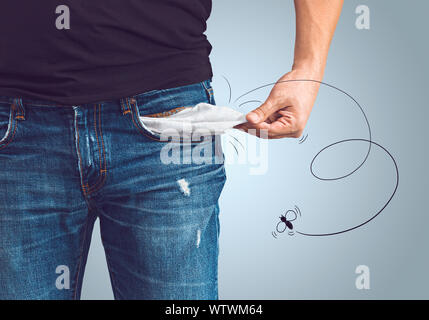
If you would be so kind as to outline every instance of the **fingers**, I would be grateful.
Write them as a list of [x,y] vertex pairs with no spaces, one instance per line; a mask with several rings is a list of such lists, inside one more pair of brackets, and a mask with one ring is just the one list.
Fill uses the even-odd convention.
[[[263,104],[246,115],[247,122],[236,126],[235,128],[256,136],[263,138],[275,139],[284,137],[297,138],[301,136],[305,123],[302,119],[306,119],[305,108],[300,107],[299,102],[293,99],[285,98],[274,98],[270,96]],[[280,97],[275,95],[274,95],[274,97]]]
[[283,136],[284,134],[285,133],[277,132],[277,130],[273,130],[271,124],[269,124],[265,122],[263,122],[259,124],[252,124],[248,122],[235,126],[234,128],[255,136],[265,139],[274,139],[281,135]]
[[276,121],[272,123],[263,122],[259,124],[253,124],[249,122],[244,123],[236,126],[234,128],[253,135],[257,136],[261,138],[275,139],[284,138],[299,138],[302,134],[303,130],[296,130],[291,128],[291,124],[281,118],[282,121]]
[[[236,126],[233,128],[240,130],[249,134],[254,135],[260,137],[268,137],[269,134],[267,129],[261,129],[261,126],[250,124],[252,123],[247,122]],[[261,133],[261,130],[263,130],[266,132]]]
[[272,113],[276,111],[275,107],[270,100],[267,100],[266,102],[261,105],[261,106],[247,114],[246,117],[247,121],[253,124],[258,124],[265,121]]

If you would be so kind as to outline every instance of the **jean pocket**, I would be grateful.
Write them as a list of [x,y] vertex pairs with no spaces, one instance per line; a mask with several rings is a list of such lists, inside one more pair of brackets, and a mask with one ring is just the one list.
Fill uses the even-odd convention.
[[16,132],[17,128],[17,121],[15,118],[15,110],[12,104],[4,102],[0,102],[0,150],[1,150],[8,146],[12,142]]
[[189,108],[193,108],[193,105],[180,107],[175,108],[163,113],[162,115],[148,115],[140,116],[138,105],[136,104],[133,111],[136,125],[141,134],[153,140],[160,142],[190,143],[193,144],[211,141],[216,137],[215,133],[207,130],[197,130],[188,122],[177,121],[171,122],[167,117],[174,114]]
[[213,89],[211,87],[209,79],[201,82],[186,86],[164,90],[154,91],[149,95],[145,95],[141,98],[137,97],[130,98],[130,105],[134,126],[138,129],[139,133],[152,140],[160,142],[195,143],[199,143],[210,140],[215,136],[213,135],[201,134],[183,135],[173,129],[168,128],[162,132],[157,132],[150,129],[145,123],[144,119],[153,119],[154,122],[158,119],[164,119],[187,108],[191,108],[200,103],[214,103]]

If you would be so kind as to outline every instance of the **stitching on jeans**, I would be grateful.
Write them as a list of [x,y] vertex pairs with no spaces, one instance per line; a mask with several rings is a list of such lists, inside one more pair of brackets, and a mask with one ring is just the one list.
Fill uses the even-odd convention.
[[81,157],[79,149],[79,135],[78,124],[76,120],[77,114],[76,116],[76,112],[74,117],[75,121],[75,126],[77,134],[77,147],[78,161],[80,169],[81,175],[81,185],[83,192],[83,197],[87,205],[89,212],[92,208],[92,204],[91,206],[89,199],[87,197],[86,188],[88,187],[88,183],[84,183],[83,173],[82,168],[81,161]]
[[202,81],[201,83],[206,93],[206,96],[210,104],[212,101],[212,99],[214,95],[213,94],[213,88],[207,86],[205,81]]
[[130,113],[131,111],[128,104],[128,98],[124,98],[120,100],[120,102],[122,110],[122,114],[124,115]]
[[121,109],[122,114],[124,114],[123,101],[123,99],[120,99],[119,102]]
[[[94,114],[95,114],[94,118],[95,120],[94,125],[96,136],[99,156],[100,168],[99,172],[102,176],[97,179],[97,182],[88,189],[88,194],[93,193],[97,191],[103,186],[104,182],[105,182],[107,169],[106,168],[106,159],[104,146],[104,142],[102,134],[101,123],[101,111],[100,104],[97,105],[99,110],[98,114],[99,120],[100,133],[100,137],[102,144],[102,151],[100,151],[100,147],[96,122],[97,124],[96,109],[96,105],[94,105]],[[101,153],[103,154],[104,162],[104,167],[103,164],[102,157]]]
[[[76,122],[75,128],[76,126],[77,140],[77,151],[79,159],[79,165],[81,173],[81,184],[84,195],[86,198],[87,191],[88,183],[84,181],[82,163],[82,158],[80,152],[80,146],[79,142],[80,140],[79,131],[78,127],[79,127],[78,123]],[[77,115],[75,113],[75,121],[76,119]]]
[[22,99],[17,99],[18,102],[17,105],[18,110],[17,115],[16,117],[20,119],[25,119],[25,110],[22,103]]
[[[102,160],[101,153],[98,136],[97,123],[97,105],[94,104],[94,130],[96,135],[97,147],[99,156],[100,170],[102,167]],[[100,179],[103,178],[99,176],[97,180],[90,188],[91,189],[92,189],[100,183]]]
[[157,142],[161,141],[145,133],[142,129],[139,124],[137,124],[135,120],[134,113],[136,113],[135,117],[139,116],[137,115],[137,111],[136,104],[134,104],[134,112],[131,112],[132,120],[134,124],[141,133],[142,134],[147,137],[155,141],[159,141]]
[[10,121],[12,121],[13,129],[14,127],[12,134],[9,133],[7,137],[5,137],[5,140],[0,143],[0,150],[4,148],[12,141],[16,131],[17,125],[16,121],[14,119],[14,111],[15,113],[13,106],[12,108],[10,117]]
[[[77,289],[79,281],[79,277],[82,263],[83,254],[85,243],[87,237],[87,233],[89,217],[90,216],[87,216],[84,228],[85,228],[83,236],[82,243],[80,250],[80,255],[78,261],[78,266],[77,273],[75,279],[75,283],[73,297],[76,301],[77,293]],[[83,182],[83,174],[81,161],[81,157],[79,149],[79,135],[78,124],[76,121],[77,143],[77,151],[79,159],[79,163],[80,169],[82,173],[81,180],[82,187],[85,201],[88,207],[88,215],[91,215],[90,214],[92,207],[88,198],[87,197],[86,188],[89,184]],[[76,118],[76,113],[75,115],[75,120]]]
[[201,82],[206,90],[211,93],[213,93],[213,87],[211,86],[210,81],[206,80],[207,81],[203,81]]
[[[97,128],[97,105],[94,104],[94,129],[96,136],[98,151],[99,155],[100,169],[102,168],[102,160],[99,142]],[[104,177],[104,175],[101,171],[99,171],[102,175],[103,176],[99,176],[97,180],[93,185],[88,188],[88,194],[92,193],[93,191],[99,184]]]
[[140,123],[135,121],[135,117],[138,117],[136,104],[134,104],[134,112],[131,112],[132,120],[132,121],[137,128],[139,130],[141,134],[155,141],[160,142],[165,142],[184,143],[186,142],[191,143],[200,143],[204,142],[204,140],[200,141],[185,140],[181,140],[177,141],[178,140],[173,140],[163,141],[159,139],[147,134],[141,127]]
[[[102,146],[102,150],[104,162],[104,167],[105,168],[101,169],[101,155],[100,158],[100,174],[102,174],[102,179],[97,187],[95,188],[95,184],[94,186],[91,187],[94,188],[96,189],[91,190],[90,193],[93,193],[97,191],[103,186],[107,175],[106,172],[108,171],[107,169],[106,154],[104,146],[104,142],[102,130],[101,121],[101,114],[100,105],[98,105],[99,107],[99,116],[100,138]],[[98,144],[98,140],[97,138],[97,142]]]
[[104,141],[102,129],[101,114],[101,106],[99,103],[99,120],[100,136],[102,147],[103,153],[104,165],[104,169],[100,169],[100,172],[105,172],[109,171],[107,169],[106,154],[104,145]]
[[160,118],[167,117],[187,108],[193,107],[191,106],[182,106],[180,107],[174,108],[170,110],[158,113],[151,114],[147,115],[144,115],[144,117],[151,117]]
[[[149,135],[145,132],[143,130],[140,126],[140,124],[136,124],[135,118],[133,113],[131,113],[132,115],[132,120],[134,124],[139,130],[143,135],[155,141],[160,142],[173,142],[177,143],[188,142],[192,143],[194,141],[182,140],[178,141],[176,140],[162,141],[161,139],[153,137],[154,136]],[[195,143],[200,143],[197,141],[195,141]],[[136,117],[138,116],[137,114]],[[201,140],[200,142],[202,142]]]
[[[220,228],[219,211],[219,207],[218,202],[216,205],[214,214],[216,227],[216,231],[217,245],[216,243],[217,249],[217,265],[218,263],[220,246],[219,237],[220,239]],[[219,275],[218,271],[218,267],[217,267],[215,272],[216,272],[215,278],[216,288],[216,292],[217,300],[219,296],[218,289],[218,279]]]

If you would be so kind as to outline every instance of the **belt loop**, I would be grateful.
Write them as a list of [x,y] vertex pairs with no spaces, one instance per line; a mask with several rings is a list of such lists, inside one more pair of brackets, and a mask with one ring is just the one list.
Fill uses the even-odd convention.
[[209,80],[205,80],[201,81],[201,82],[206,91],[210,90],[209,89],[209,87],[207,81]]
[[209,101],[209,103],[213,103],[213,95],[214,97],[213,89],[211,85],[210,79],[208,79],[201,81],[201,82],[207,95],[207,97]]
[[23,105],[22,98],[14,98],[12,104],[12,108],[14,108],[15,114],[15,119],[25,120],[25,109]]
[[120,103],[123,116],[124,115],[128,113],[131,113],[130,100],[130,98],[122,98],[121,100],[120,98]]

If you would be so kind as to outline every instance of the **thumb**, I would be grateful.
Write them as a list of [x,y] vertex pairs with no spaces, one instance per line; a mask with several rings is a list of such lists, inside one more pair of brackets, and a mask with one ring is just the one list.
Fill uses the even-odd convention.
[[268,100],[256,109],[248,113],[246,116],[247,121],[254,124],[257,124],[264,121],[270,116],[273,111],[273,104]]

